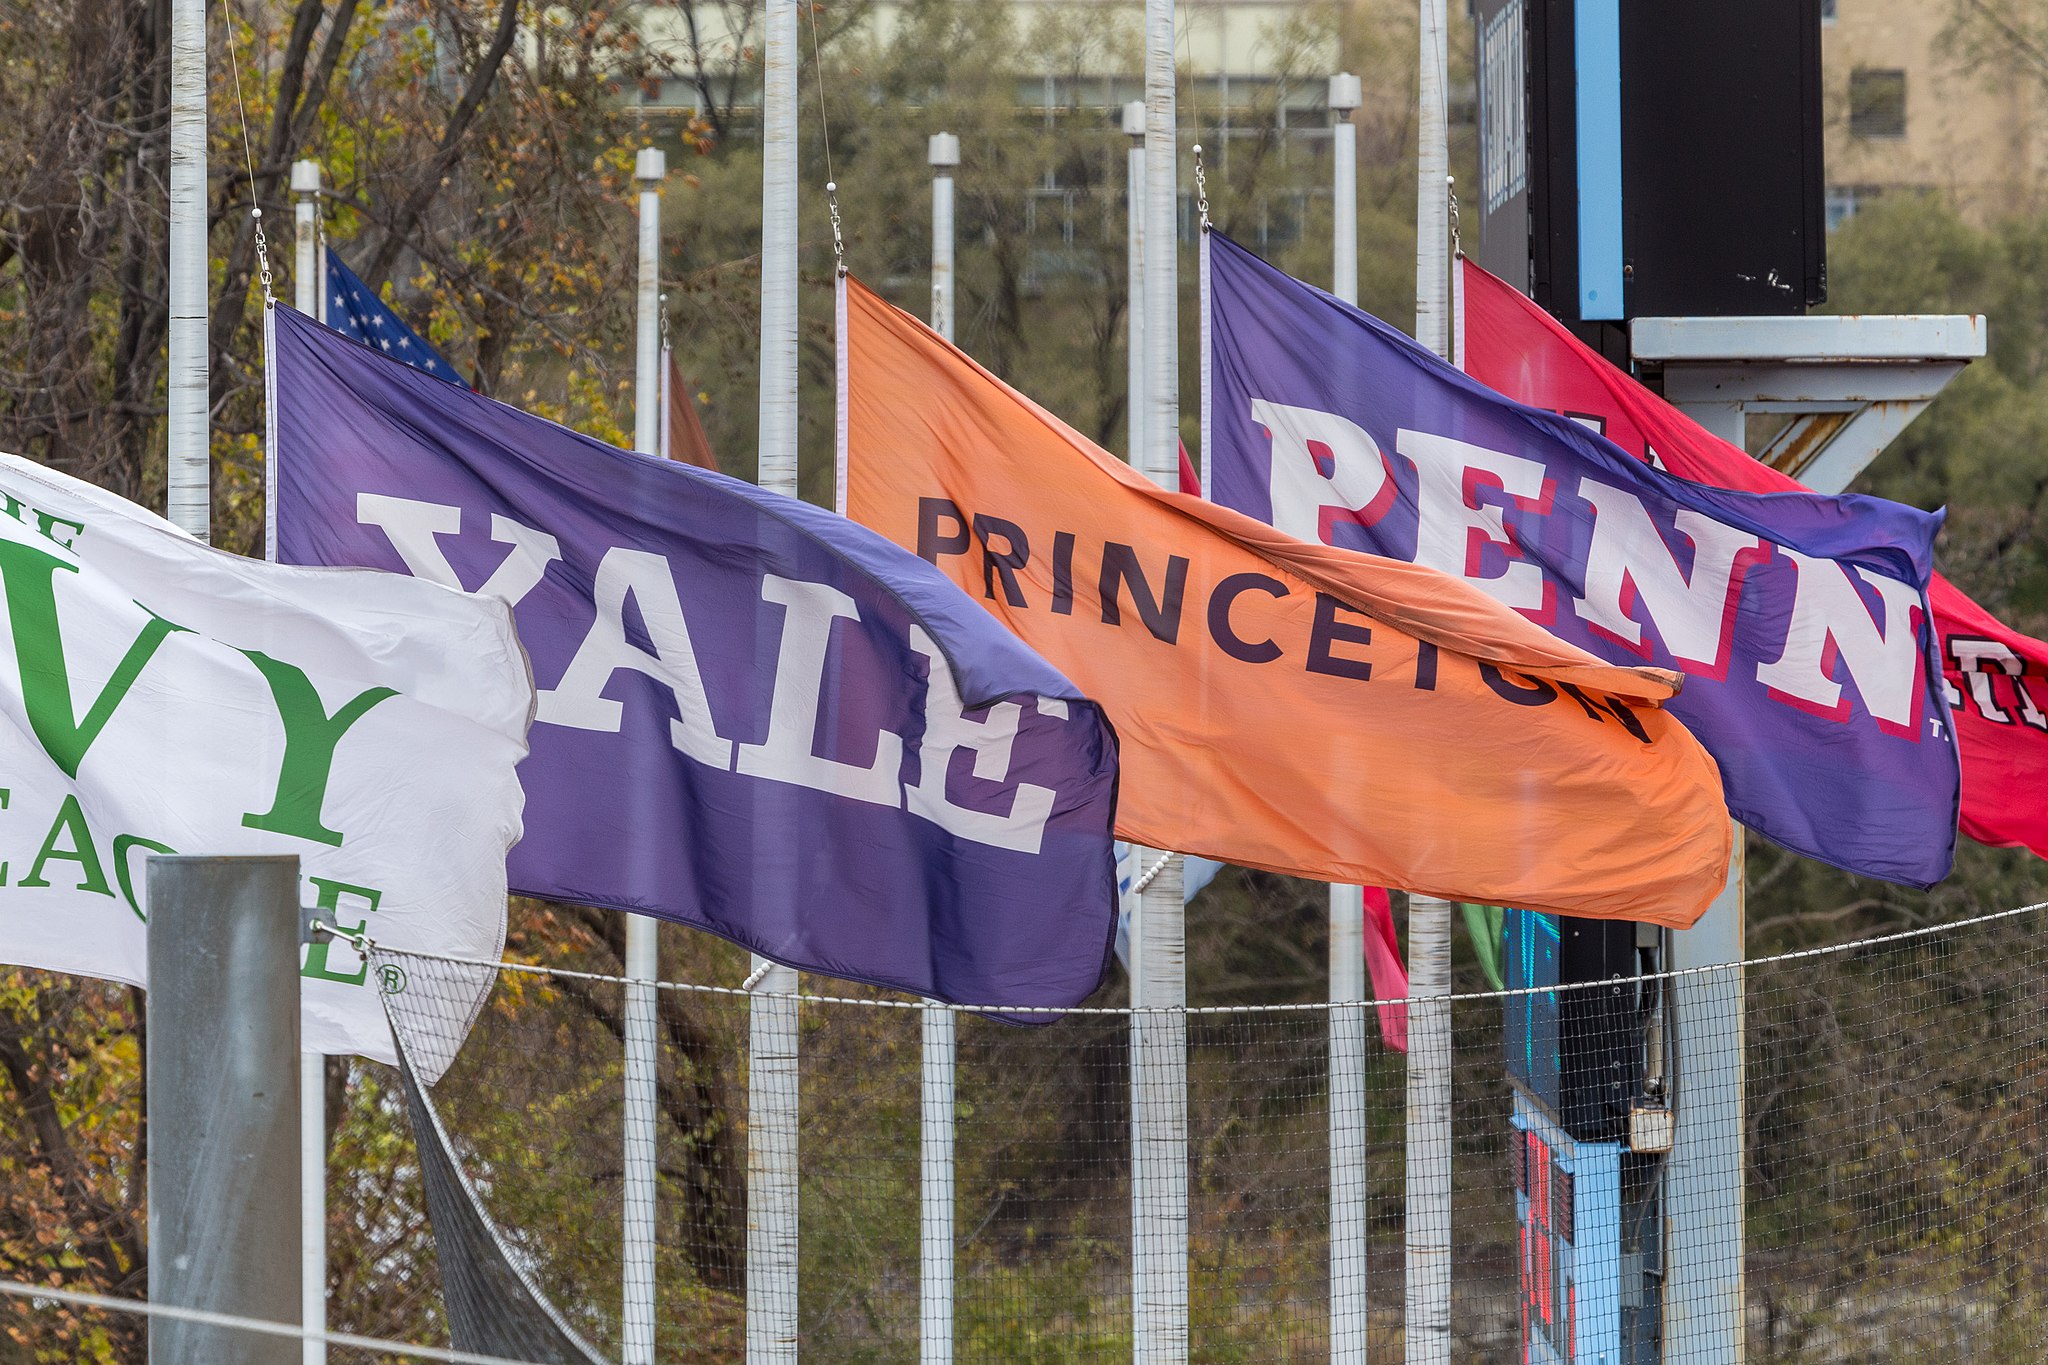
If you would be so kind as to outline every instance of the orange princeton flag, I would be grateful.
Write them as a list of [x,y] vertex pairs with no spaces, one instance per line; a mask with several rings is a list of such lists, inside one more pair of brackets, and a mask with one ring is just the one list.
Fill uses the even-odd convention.
[[842,352],[842,473],[847,514],[933,562],[1108,711],[1121,740],[1119,835],[1144,844],[1327,881],[1397,886],[1454,900],[1688,926],[1725,880],[1731,832],[1713,759],[1657,704],[1678,686],[1671,672],[1606,665],[1461,582],[1430,569],[1293,539],[1240,513],[1157,487],[991,375],[923,325],[848,279]]

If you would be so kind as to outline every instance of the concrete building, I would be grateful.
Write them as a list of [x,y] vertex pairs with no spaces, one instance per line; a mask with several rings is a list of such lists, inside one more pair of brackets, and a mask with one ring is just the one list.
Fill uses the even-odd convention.
[[2031,49],[2025,32],[2000,34],[2001,10],[1952,6],[1935,0],[1822,0],[1829,227],[1833,227],[1879,194],[1914,191],[1945,193],[1967,216],[1980,221],[2037,208],[2048,167],[2048,124],[2042,123],[2048,54]]
[[[1324,76],[1335,69],[1337,41],[1326,25],[1314,24],[1304,0],[1193,0],[1178,7],[1179,60],[1204,110],[1242,118],[1256,113],[1278,120],[1281,127],[1326,127]],[[1029,56],[1019,69],[990,77],[1014,83],[1020,109],[1118,111],[1124,102],[1142,97],[1142,6],[1134,0],[1006,0]],[[678,74],[642,90],[643,105],[682,110],[712,102],[744,106],[750,95],[735,99],[728,85],[738,68],[752,66],[759,44],[760,7],[742,0],[699,0],[690,4],[644,8],[636,20],[644,42]],[[907,7],[899,0],[879,0],[858,19],[850,39],[886,45],[893,40]]]

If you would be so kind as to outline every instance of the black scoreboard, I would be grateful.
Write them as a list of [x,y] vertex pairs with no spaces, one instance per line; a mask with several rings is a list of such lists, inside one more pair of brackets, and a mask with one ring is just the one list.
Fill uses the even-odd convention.
[[1820,0],[1732,0],[1686,5],[1634,0],[1471,0],[1476,29],[1481,157],[1479,261],[1568,324],[1610,324],[1641,316],[1793,314],[1822,301],[1826,294]]
[[[1644,1067],[1643,1013],[1635,977],[1639,970],[1635,923],[1508,911],[1506,918],[1506,985],[1511,994],[1505,997],[1505,1040],[1509,1077],[1571,1137],[1583,1141],[1618,1140],[1625,1134],[1630,1105],[1637,1098]],[[1577,987],[1566,991],[1536,989],[1561,985]]]

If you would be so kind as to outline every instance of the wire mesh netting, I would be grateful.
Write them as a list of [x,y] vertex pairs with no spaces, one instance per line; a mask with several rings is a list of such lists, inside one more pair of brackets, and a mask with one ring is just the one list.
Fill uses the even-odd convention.
[[[956,1361],[1130,1360],[1140,1331],[1184,1329],[1193,1361],[1395,1359],[1409,1327],[1442,1326],[1457,1361],[1725,1360],[1734,1333],[1761,1362],[2038,1360],[2048,1322],[2048,929],[2029,912],[1737,968],[1410,1004],[1406,1021],[1373,1006],[1076,1012],[1028,1029],[953,1010],[951,1166],[926,1144],[924,1101],[945,1076],[924,1074],[928,1009],[855,998],[779,1000],[797,1029],[795,1335],[807,1361],[914,1360],[924,1331],[944,1331]],[[517,1257],[577,1330],[616,1358],[622,1331],[621,1195],[627,1133],[649,1134],[656,1173],[655,1358],[707,1362],[744,1356],[748,1326],[749,1010],[763,1003],[734,991],[667,985],[658,994],[657,1086],[651,1111],[627,1113],[622,1075],[625,984],[616,978],[510,969],[434,1098],[483,1204]],[[1168,1078],[1183,1055],[1186,1082],[1138,1147],[1160,1163],[1133,1179],[1133,1086]],[[1410,1071],[1448,1074],[1449,1112],[1433,1127],[1409,1116]],[[388,998],[400,1034],[440,1027],[432,991],[404,989]],[[1449,1209],[1448,1255],[1417,1254],[1405,1235],[1437,1202]],[[1570,920],[1553,946],[1532,928],[1511,949],[1572,957]],[[951,1257],[952,1295],[933,1296],[934,1252]],[[1432,1046],[1431,1014],[1448,1011],[1450,1047]],[[778,1290],[756,1266],[757,1318]],[[1340,1124],[1331,1127],[1333,1056]]]
[[[791,1335],[807,1361],[910,1361],[939,1333],[957,1361],[1128,1360],[1143,1329],[1175,1332],[1181,1302],[1193,1361],[1396,1359],[1440,1326],[1445,1360],[1720,1362],[1738,1334],[1752,1362],[2037,1361],[2048,1351],[2048,914],[2032,909],[1743,967],[1381,1006],[1076,1011],[1038,1029],[879,999],[751,1000],[743,993],[672,984],[655,991],[654,1103],[629,1112],[624,1081],[627,985],[611,975],[505,968],[455,1064],[432,1091],[451,1148],[514,1266],[608,1359],[622,1356],[626,1134],[647,1133],[655,1172],[654,1358],[730,1362],[748,1353],[750,1012],[771,1004],[795,1022],[796,1211]],[[10,1121],[0,1127],[7,1276],[141,1298],[147,1261],[137,996],[124,989],[23,972],[0,1022]],[[372,1062],[330,1060],[330,1325],[372,1337],[446,1345],[442,1251],[436,1251],[400,1077]],[[142,1360],[146,1330],[132,1311],[14,1297],[4,1306],[5,1360]],[[400,1033],[431,1032],[454,1019],[417,963],[385,954],[381,976]],[[1168,1131],[1151,1133],[1152,1176],[1133,1181],[1133,1077],[1168,1077],[1184,1055],[1185,1085],[1161,1091]],[[1571,959],[1596,926],[1526,922],[1508,933],[1509,957]],[[1434,1129],[1409,1120],[1410,1082],[1448,1071],[1448,1110]],[[940,1019],[952,1024],[952,1076],[926,1075],[926,1035]],[[953,1115],[950,1172],[928,1140],[927,1111]],[[336,1346],[335,1365],[400,1360],[402,1351]],[[1449,1209],[1444,1252],[1429,1247],[1437,1206]],[[1449,1013],[1449,1048],[1432,1044],[1431,1012]],[[754,1284],[756,1326],[776,1298]]]

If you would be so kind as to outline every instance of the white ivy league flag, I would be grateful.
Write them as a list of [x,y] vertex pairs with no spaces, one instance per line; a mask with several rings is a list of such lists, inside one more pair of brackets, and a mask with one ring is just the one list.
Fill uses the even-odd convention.
[[[391,947],[497,960],[505,937],[506,851],[521,833],[522,794],[513,769],[524,754],[534,695],[525,657],[504,604],[395,574],[271,565],[211,549],[133,503],[10,454],[0,454],[0,962],[147,985],[145,863],[150,853],[299,855],[302,903]],[[394,1061],[380,990],[432,991],[449,1032],[413,1059],[430,1080],[446,1067],[490,984],[491,971],[419,964],[379,975],[343,943],[323,939],[301,949],[305,1047]]]

